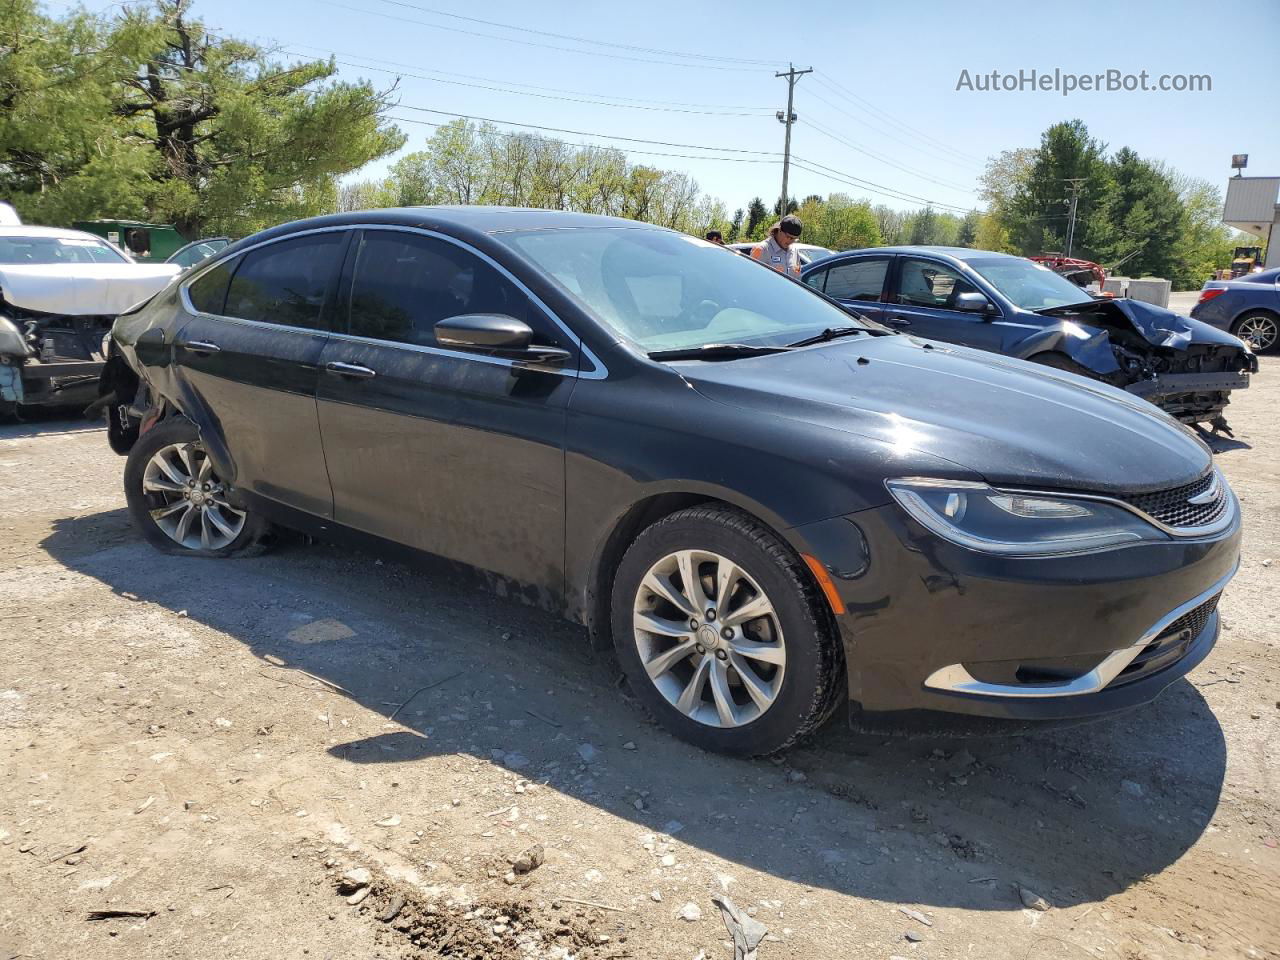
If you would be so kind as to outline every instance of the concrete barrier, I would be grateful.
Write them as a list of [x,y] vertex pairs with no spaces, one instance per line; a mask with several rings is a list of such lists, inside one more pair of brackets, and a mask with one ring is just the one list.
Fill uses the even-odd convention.
[[1118,297],[1127,297],[1167,308],[1171,289],[1171,281],[1157,278],[1149,278],[1107,277],[1103,287],[1103,292],[1113,294]]

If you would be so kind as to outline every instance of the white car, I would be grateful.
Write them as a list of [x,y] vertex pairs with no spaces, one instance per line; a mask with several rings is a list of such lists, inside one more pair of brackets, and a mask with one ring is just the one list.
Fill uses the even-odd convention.
[[97,393],[97,379],[103,364],[103,339],[117,315],[161,291],[182,269],[178,264],[140,264],[99,236],[74,230],[26,225],[0,225],[0,414],[15,412],[20,406],[67,405],[91,401]]

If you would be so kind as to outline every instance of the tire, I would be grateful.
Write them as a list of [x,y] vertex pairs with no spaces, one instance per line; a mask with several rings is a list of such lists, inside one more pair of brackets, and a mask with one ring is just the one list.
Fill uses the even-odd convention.
[[[200,442],[199,431],[191,421],[180,417],[162,421],[139,439],[128,455],[124,475],[125,492],[130,514],[145,539],[162,552],[177,555],[212,557],[246,556],[262,552],[267,546],[271,526],[262,518],[227,499],[226,492]],[[194,473],[198,479],[197,490],[180,481]]]
[[1275,352],[1280,345],[1280,317],[1264,310],[1249,313],[1237,320],[1232,326],[1232,334],[1249,342],[1252,349],[1259,354]]
[[[620,665],[642,706],[672,733],[704,749],[740,756],[765,755],[784,750],[818,728],[835,711],[845,692],[844,651],[830,609],[807,568],[791,547],[752,517],[730,508],[708,505],[679,511],[645,529],[627,550],[616,571],[611,598],[611,630]],[[723,572],[729,581],[728,610],[702,609],[692,630],[692,607],[679,570],[697,568],[700,594],[709,607],[717,601],[717,577]],[[643,628],[641,624],[660,627],[656,633]],[[653,680],[646,663],[653,664]]]

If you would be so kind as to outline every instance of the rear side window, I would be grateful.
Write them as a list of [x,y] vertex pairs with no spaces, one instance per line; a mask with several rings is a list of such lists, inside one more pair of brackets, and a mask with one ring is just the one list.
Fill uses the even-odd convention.
[[825,290],[825,286],[829,272],[828,270],[822,270],[818,271],[814,271],[804,278],[804,282],[808,285],[820,291]]
[[338,230],[270,243],[245,254],[229,285],[224,313],[228,316],[267,323],[313,329],[322,328],[324,297],[340,266],[339,260],[346,234]]
[[888,265],[888,258],[871,258],[836,265],[828,270],[825,291],[828,296],[839,299],[870,301],[880,301]]
[[219,264],[203,274],[188,287],[188,295],[192,305],[198,312],[220,315],[224,313],[226,297],[232,275],[238,262],[238,257]]
[[464,314],[485,313],[508,315],[531,325],[540,342],[554,342],[542,313],[532,310],[526,296],[487,262],[444,240],[402,231],[370,230],[363,233],[357,250],[351,286],[348,332],[354,335],[421,346],[436,345],[434,326],[440,320]]

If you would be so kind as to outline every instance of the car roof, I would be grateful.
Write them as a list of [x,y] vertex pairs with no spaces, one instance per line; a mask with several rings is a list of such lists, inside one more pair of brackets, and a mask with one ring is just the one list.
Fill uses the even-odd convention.
[[846,253],[928,254],[938,255],[961,260],[985,258],[1023,259],[1018,256],[999,252],[960,247],[936,245],[898,245],[868,248],[852,251],[846,251]]
[[27,225],[15,225],[11,226],[0,226],[0,237],[43,237],[69,239],[90,239],[104,243],[108,243],[103,237],[87,232],[63,228]]
[[547,209],[475,205],[471,206],[427,206],[375,209],[349,212],[296,221],[275,229],[283,232],[310,229],[320,226],[337,226],[367,224],[380,224],[458,229],[490,233],[553,228],[562,229],[578,229],[608,227],[667,230],[656,225],[622,218]]

